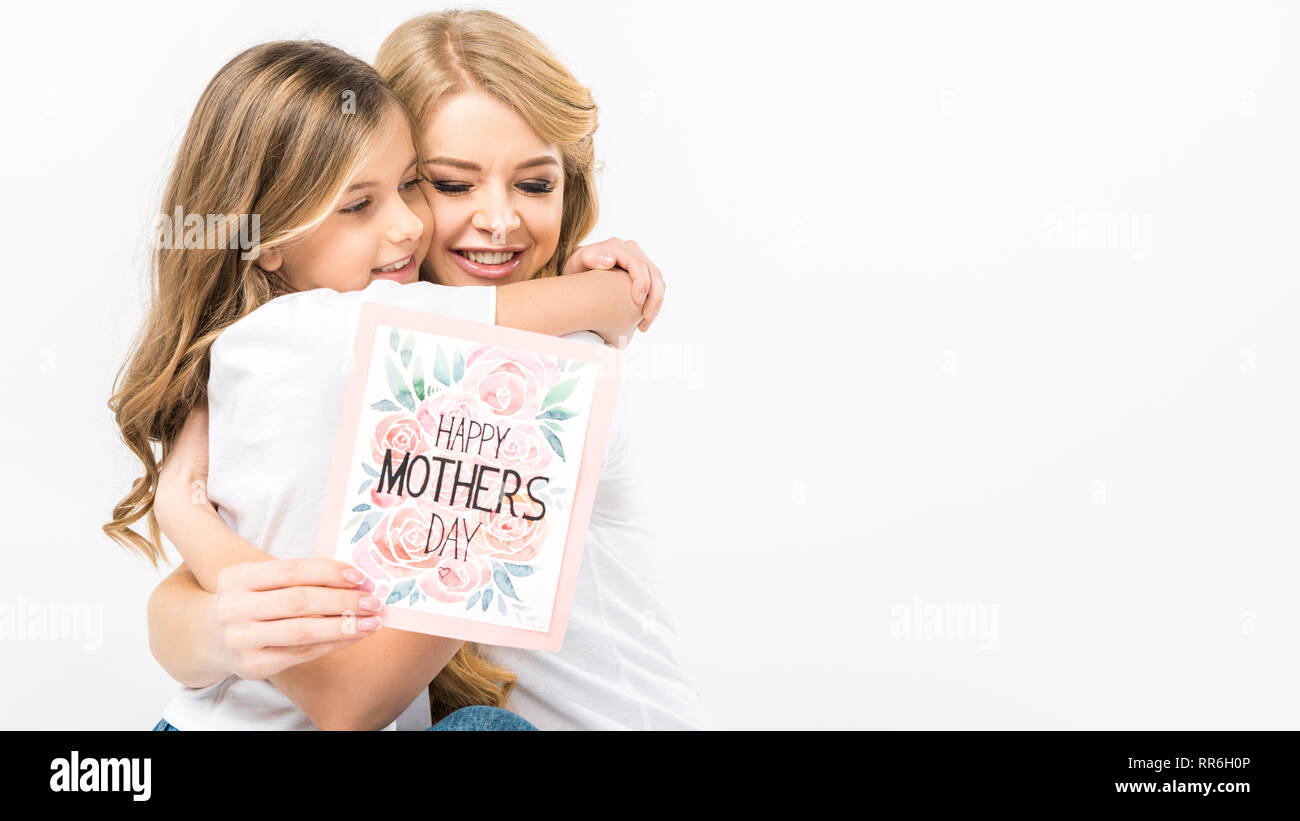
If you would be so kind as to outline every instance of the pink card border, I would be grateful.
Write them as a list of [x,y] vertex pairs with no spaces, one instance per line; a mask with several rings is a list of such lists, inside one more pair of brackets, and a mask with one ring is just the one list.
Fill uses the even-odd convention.
[[354,344],[352,370],[348,378],[317,539],[316,555],[333,559],[337,545],[338,511],[345,502],[349,469],[359,421],[376,327],[382,324],[452,336],[483,343],[507,346],[594,364],[599,368],[574,495],[549,632],[475,622],[451,616],[384,609],[379,614],[385,627],[449,636],[484,644],[554,651],[561,648],[586,540],[586,536],[616,401],[622,350],[488,324],[452,318],[386,304],[365,302],[361,308]]

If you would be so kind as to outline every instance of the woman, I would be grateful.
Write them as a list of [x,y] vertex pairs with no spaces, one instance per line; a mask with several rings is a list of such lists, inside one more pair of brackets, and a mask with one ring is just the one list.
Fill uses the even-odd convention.
[[[478,11],[431,14],[399,26],[381,47],[376,67],[413,112],[418,125],[435,233],[424,273],[444,285],[508,284],[551,274],[596,220],[592,146],[597,110],[586,89],[530,34],[499,14]],[[636,496],[636,473],[621,415],[617,414],[593,512],[577,590],[563,649],[555,654],[500,648],[459,653],[430,685],[431,719],[466,703],[487,703],[513,710],[540,728],[684,728],[712,726],[712,720],[676,659],[672,623],[657,594],[652,548]],[[223,658],[230,673],[268,674],[341,640],[338,633],[289,651],[266,645],[251,648],[248,637],[274,619],[257,618],[248,593],[257,588],[252,576],[275,571],[239,566],[227,571],[228,589],[207,594],[183,567],[158,587],[150,607],[151,640],[156,656],[170,671]],[[288,587],[317,585],[338,571],[306,561]],[[214,626],[204,616],[231,600],[247,603],[222,626]],[[201,432],[191,431],[184,451],[201,468]],[[205,478],[193,464],[170,483],[185,488]],[[360,603],[344,597],[335,613]],[[411,707],[416,726],[424,720],[416,704]],[[634,247],[617,249],[620,256],[639,255]]]

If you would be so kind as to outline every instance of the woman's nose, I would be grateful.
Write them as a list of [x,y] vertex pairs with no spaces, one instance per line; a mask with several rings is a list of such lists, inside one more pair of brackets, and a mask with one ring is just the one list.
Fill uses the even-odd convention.
[[473,228],[491,235],[493,244],[505,244],[507,236],[521,225],[520,219],[506,198],[498,198],[475,211],[472,221]]

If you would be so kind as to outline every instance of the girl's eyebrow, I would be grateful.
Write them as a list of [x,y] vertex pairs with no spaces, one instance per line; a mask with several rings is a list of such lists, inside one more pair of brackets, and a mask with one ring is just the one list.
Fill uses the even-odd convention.
[[[482,171],[481,167],[474,163],[449,157],[436,157],[426,161],[426,165],[445,165],[468,171]],[[548,165],[559,166],[558,160],[551,155],[543,155],[520,163],[515,170],[519,170]]]
[[[374,187],[379,184],[374,181],[363,181],[352,184],[346,189],[345,193],[349,193],[355,190],[370,187]],[[403,176],[418,164],[413,156],[406,168],[402,172]]]

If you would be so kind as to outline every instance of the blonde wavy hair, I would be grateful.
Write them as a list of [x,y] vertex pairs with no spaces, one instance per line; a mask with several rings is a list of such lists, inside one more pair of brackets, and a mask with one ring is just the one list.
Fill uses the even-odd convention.
[[[270,300],[294,290],[280,275],[266,272],[255,263],[261,250],[287,244],[313,230],[328,216],[334,203],[370,156],[385,116],[396,109],[411,123],[409,110],[370,65],[332,46],[317,42],[281,41],[255,46],[236,56],[219,71],[202,94],[186,129],[162,199],[161,214],[221,215],[207,220],[201,248],[181,247],[181,243],[155,243],[150,262],[150,304],[141,329],[117,375],[109,405],[126,446],[142,461],[144,473],[115,507],[103,531],[120,545],[149,559],[156,569],[163,554],[154,506],[161,462],[167,458],[184,421],[195,405],[205,400],[210,348],[225,328]],[[478,657],[479,647],[465,643],[431,687],[431,706],[438,717],[468,704],[504,705],[516,676]],[[259,218],[259,245],[250,253],[227,240],[241,216]],[[147,517],[148,536],[142,536],[130,526]]]
[[[538,38],[512,20],[492,11],[455,9],[423,15],[401,24],[381,44],[374,63],[379,74],[405,103],[416,125],[417,151],[423,142],[419,138],[442,101],[454,94],[475,90],[491,94],[518,112],[542,138],[560,146],[564,173],[562,218],[557,250],[531,278],[559,275],[562,266],[596,224],[598,214],[593,137],[598,125],[597,107],[590,93]],[[435,722],[457,706],[482,703],[503,707],[518,677],[487,660],[483,648],[466,643],[428,688]],[[500,701],[485,700],[498,692],[492,680],[505,682],[499,690]],[[436,278],[427,266],[421,277],[436,282]]]
[[559,275],[562,266],[597,222],[598,206],[594,177],[595,165],[593,137],[598,125],[597,107],[590,93],[538,38],[510,19],[491,11],[458,9],[422,15],[398,26],[381,44],[374,64],[382,77],[405,102],[417,126],[417,135],[423,132],[442,101],[452,95],[473,90],[489,93],[520,113],[541,138],[560,146],[564,172],[562,220],[557,248],[553,256],[531,278]]

